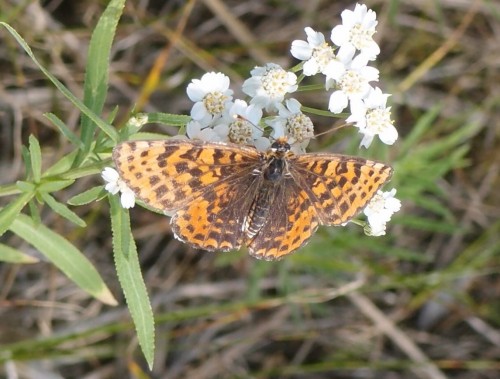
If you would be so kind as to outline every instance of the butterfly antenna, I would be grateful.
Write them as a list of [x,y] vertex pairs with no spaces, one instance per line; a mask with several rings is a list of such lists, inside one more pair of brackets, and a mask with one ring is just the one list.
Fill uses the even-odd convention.
[[316,138],[323,135],[340,130],[341,129],[348,126],[352,126],[354,124],[352,123],[344,123],[340,125],[339,125],[328,130],[314,135],[314,138]]

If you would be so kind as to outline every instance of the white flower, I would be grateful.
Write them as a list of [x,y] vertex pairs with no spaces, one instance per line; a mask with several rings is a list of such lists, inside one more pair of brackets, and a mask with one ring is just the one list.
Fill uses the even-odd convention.
[[216,132],[213,128],[208,125],[203,125],[200,121],[191,120],[186,126],[186,132],[187,136],[191,139],[197,139],[206,141],[219,142],[224,141],[224,136]]
[[243,100],[237,99],[225,113],[214,128],[215,132],[222,137],[222,141],[227,141],[239,144],[253,145],[262,150],[266,149],[270,144],[269,140],[263,136],[263,129],[258,126],[260,122],[263,114],[262,109],[254,105],[249,105]]
[[314,137],[314,126],[310,118],[301,111],[301,103],[295,99],[289,99],[285,101],[286,107],[282,104],[278,104],[278,108],[279,116],[274,118],[267,123],[273,128],[272,136],[275,139],[286,136],[289,140],[293,151],[297,153],[304,153],[306,148],[309,143],[310,139]]
[[376,25],[377,27],[376,12],[367,9],[366,5],[362,4],[356,4],[355,11],[344,10],[341,15],[343,24],[334,27],[331,33],[331,39],[334,44],[340,47],[341,50],[345,50],[352,51],[359,50],[361,54],[366,55],[369,60],[374,60],[380,52],[380,48],[373,39]]
[[297,88],[297,78],[295,74],[286,71],[278,65],[273,63],[269,63],[262,67],[256,67],[251,72],[252,77],[248,78],[243,84],[242,90],[246,94],[252,97],[250,103],[255,105],[260,108],[264,108],[268,111],[272,111],[276,109],[276,104],[281,103],[287,93],[294,92]]
[[386,192],[379,190],[371,200],[364,210],[364,213],[367,217],[369,225],[369,230],[367,230],[368,234],[374,236],[378,236],[385,235],[386,224],[391,218],[394,213],[400,210],[401,206],[401,201],[393,196],[397,193],[395,188],[390,191]]
[[105,188],[109,193],[114,194],[121,192],[120,200],[122,207],[128,209],[134,207],[135,203],[135,196],[134,192],[130,189],[120,177],[118,172],[114,169],[109,167],[105,167],[101,174],[103,179],[106,183]]
[[227,103],[231,102],[233,91],[229,89],[230,80],[227,76],[221,73],[210,72],[203,75],[201,79],[193,79],[187,88],[188,97],[195,102],[191,110],[191,116],[193,120],[200,121],[204,124],[220,117],[225,108]]
[[345,54],[337,54],[337,61],[330,63],[327,69],[327,74],[326,89],[334,87],[335,89],[330,97],[328,109],[334,113],[340,113],[347,107],[348,101],[357,98],[362,98],[366,96],[370,90],[369,82],[374,81],[378,81],[379,71],[373,67],[367,66],[368,61],[366,56],[358,55],[353,59],[352,51]]
[[293,40],[291,48],[291,54],[296,58],[305,61],[303,67],[303,74],[307,76],[315,75],[320,72],[323,73],[330,62],[335,59],[334,48],[325,42],[325,38],[323,34],[315,31],[311,27],[306,27],[305,31],[307,35],[307,41],[297,40]]
[[346,120],[348,122],[354,122],[360,133],[365,134],[361,142],[361,146],[369,147],[374,137],[378,135],[381,141],[386,144],[391,145],[398,139],[398,133],[391,119],[391,108],[386,106],[387,98],[391,95],[387,94],[383,94],[380,88],[371,88],[367,96],[363,99],[353,99],[350,104],[351,114]]

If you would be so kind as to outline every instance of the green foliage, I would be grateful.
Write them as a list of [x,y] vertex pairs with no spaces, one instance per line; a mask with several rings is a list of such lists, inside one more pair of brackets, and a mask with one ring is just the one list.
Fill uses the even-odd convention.
[[[74,179],[99,173],[108,161],[103,159],[98,141],[117,143],[120,135],[114,128],[100,117],[107,94],[110,50],[120,16],[124,6],[125,0],[112,0],[101,17],[93,33],[89,48],[83,102],[72,93],[48,70],[39,62],[23,38],[8,23],[0,23],[17,41],[38,67],[60,92],[82,112],[80,135],[75,134],[55,115],[51,113],[45,115],[73,145],[76,149],[65,156],[45,171],[42,166],[42,151],[36,136],[30,135],[28,148],[23,147],[22,154],[25,164],[26,178],[13,186],[0,186],[0,195],[19,194],[16,198],[0,211],[0,235],[9,229],[37,249],[82,289],[106,304],[115,305],[116,301],[95,268],[76,247],[63,237],[42,224],[38,203],[47,205],[54,212],[79,227],[86,227],[86,222],[64,204],[56,200],[50,193],[58,192],[74,183]],[[137,254],[130,230],[129,221],[123,210],[117,211],[118,199],[111,199],[112,213],[113,238],[117,270],[137,332],[139,340],[148,364],[152,367],[154,351],[154,326],[151,308],[138,263]],[[83,205],[105,197],[104,189],[100,185],[73,197],[69,203],[73,205]],[[35,261],[21,252],[4,245],[0,245],[0,260],[21,263],[29,263]],[[159,122],[171,120],[178,126],[186,122],[186,117],[153,113],[152,119]],[[25,205],[29,206],[31,218],[21,213]]]
[[122,208],[119,199],[115,196],[110,195],[109,199],[111,207],[111,221],[113,237],[113,246],[116,269],[122,289],[135,325],[140,345],[150,368],[153,366],[154,352],[154,321],[153,314],[146,288],[143,280],[136,247],[130,227],[130,219],[127,211]]
[[35,247],[51,261],[56,266],[80,287],[104,303],[114,305],[116,301],[100,276],[94,267],[78,249],[63,237],[41,224],[34,223],[32,219],[25,215],[19,214],[15,220],[10,226],[11,231]]

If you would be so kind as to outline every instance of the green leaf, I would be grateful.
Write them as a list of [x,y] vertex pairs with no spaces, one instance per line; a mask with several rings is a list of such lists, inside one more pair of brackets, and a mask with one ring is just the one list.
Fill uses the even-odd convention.
[[41,195],[46,204],[55,212],[61,216],[65,218],[71,222],[81,227],[85,227],[86,225],[85,221],[83,220],[76,214],[63,204],[55,200],[52,196],[45,192],[42,192]]
[[24,181],[17,181],[16,183],[16,187],[23,192],[32,192],[34,193],[37,187],[36,186],[36,185],[30,182]]
[[[183,126],[187,124],[191,119],[191,117],[186,115],[171,114],[158,112],[156,113],[151,113],[147,114],[148,123],[159,123],[168,125],[179,126]],[[139,117],[145,114],[138,114],[134,117]]]
[[33,179],[35,183],[39,182],[41,177],[42,161],[41,151],[39,143],[36,137],[30,134],[29,139],[29,148],[31,164],[31,170],[33,175]]
[[36,263],[40,261],[36,258],[31,256],[4,244],[0,244],[0,261],[12,263],[19,263],[23,264],[32,263]]
[[35,194],[35,198],[30,200],[28,204],[29,209],[31,218],[36,225],[41,224],[41,219],[40,212],[38,206],[38,202],[36,202],[37,198],[41,196],[39,194],[37,191]]
[[86,191],[74,196],[67,201],[70,205],[77,206],[84,205],[96,201],[100,200],[106,196],[108,192],[101,186],[96,186]]
[[154,352],[154,319],[152,310],[144,281],[142,275],[136,248],[131,231],[129,216],[128,212],[121,207],[119,197],[110,195],[109,198],[111,209],[111,221],[113,237],[113,245],[114,255],[118,278],[122,287],[128,307],[134,323],[141,348],[150,368],[153,366]]
[[32,178],[32,167],[30,153],[27,147],[23,145],[21,149],[21,153],[23,160],[27,179],[28,178]]
[[25,240],[36,248],[44,255],[69,278],[82,289],[90,294],[104,303],[111,305],[117,305],[116,301],[97,271],[91,263],[78,249],[62,236],[54,232],[42,224],[35,224],[27,215],[19,214],[17,218],[10,226],[10,230]]
[[114,141],[118,142],[118,133],[113,127],[102,120],[74,95],[36,59],[31,49],[20,35],[8,24],[4,22],[0,22],[0,25],[4,26],[17,41],[30,57],[37,66],[44,74],[66,98],[72,103],[85,115],[89,118],[106,134]]
[[63,135],[75,146],[81,150],[83,149],[83,144],[80,140],[78,136],[69,129],[64,122],[57,117],[57,116],[52,113],[47,113],[43,115],[48,119],[58,128],[62,135]]
[[75,150],[65,155],[50,167],[46,169],[42,176],[43,177],[55,176],[67,173],[71,168],[76,155],[79,150]]
[[[101,114],[108,88],[108,77],[110,54],[111,48],[117,25],[123,10],[125,0],[111,0],[98,22],[92,34],[89,47],[84,85],[84,102],[93,113],[97,114]],[[91,118],[83,115],[81,119],[81,138],[84,148],[77,156],[75,163],[76,167],[81,163],[86,155],[90,150],[91,145],[94,140],[95,126]]]
[[28,202],[34,197],[34,192],[25,192],[20,195],[13,201],[2,209],[0,211],[0,236],[4,234],[7,229],[9,228],[15,219]]
[[75,180],[71,179],[67,179],[69,180],[60,180],[42,181],[38,187],[38,191],[41,192],[56,192],[61,190],[69,186],[74,183]]

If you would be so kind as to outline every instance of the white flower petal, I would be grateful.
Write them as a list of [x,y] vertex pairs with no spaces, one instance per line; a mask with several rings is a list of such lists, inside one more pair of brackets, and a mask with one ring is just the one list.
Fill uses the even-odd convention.
[[369,148],[374,138],[374,135],[368,134],[364,134],[362,141],[360,142],[360,146],[362,146],[366,148]]
[[349,28],[348,28],[344,25],[337,25],[332,29],[330,38],[333,43],[338,46],[343,46],[349,39]]
[[203,103],[202,102],[198,102],[193,105],[190,114],[193,120],[199,121],[205,118],[209,115]]
[[307,35],[307,42],[311,45],[315,47],[320,45],[324,43],[325,41],[324,35],[320,32],[317,32],[312,29],[313,28],[307,27],[304,29]]
[[271,143],[268,138],[264,137],[258,137],[254,142],[254,144],[257,150],[262,151],[266,151],[270,148],[271,144]]
[[101,174],[102,178],[107,182],[109,183],[112,182],[116,182],[119,178],[119,173],[114,169],[110,167],[105,167]]
[[344,92],[340,91],[336,91],[331,94],[329,101],[328,109],[332,112],[338,114],[336,113],[340,113],[347,107],[348,103],[348,98]]
[[313,51],[313,49],[306,41],[298,40],[294,40],[292,43],[291,48],[291,52],[292,56],[300,60],[306,60],[310,59]]
[[390,145],[394,144],[395,142],[398,138],[398,133],[396,129],[393,125],[388,125],[382,133],[379,133],[379,137],[381,141],[385,144]]
[[319,71],[319,66],[317,60],[311,59],[305,62],[302,68],[305,76],[312,76],[318,73]]
[[120,199],[121,204],[123,208],[128,209],[134,207],[135,203],[135,195],[132,190],[128,189],[124,190],[122,190],[122,193]]
[[191,101],[195,102],[200,101],[202,100],[206,93],[206,91],[202,88],[200,79],[193,79],[191,83],[188,85],[186,90],[187,94]]

